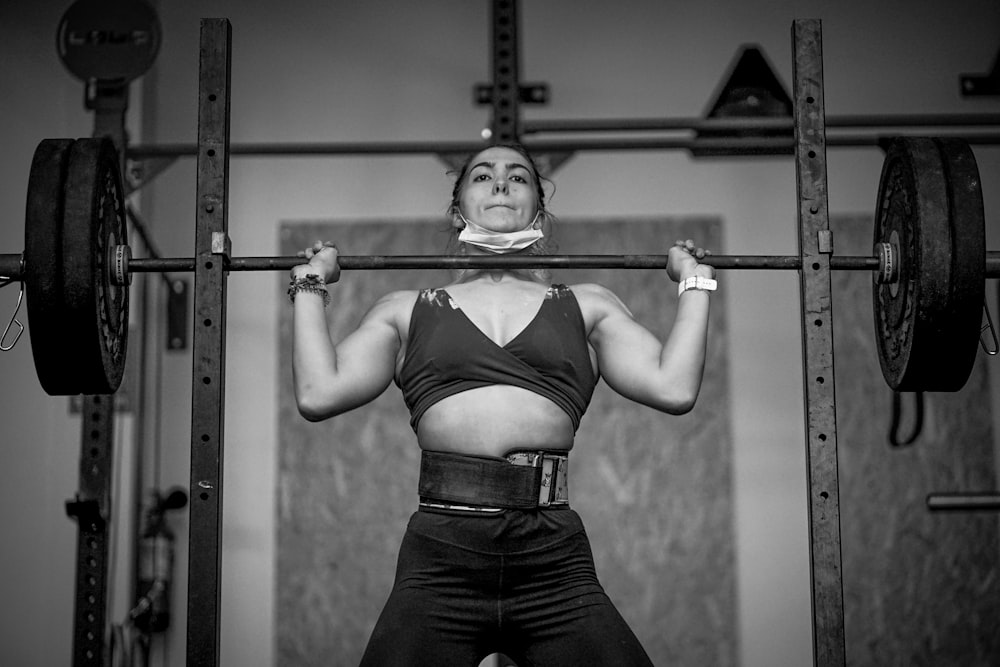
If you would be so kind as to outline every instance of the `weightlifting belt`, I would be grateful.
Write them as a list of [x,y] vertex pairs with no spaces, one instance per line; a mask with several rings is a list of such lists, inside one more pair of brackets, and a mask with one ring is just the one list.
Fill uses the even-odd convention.
[[514,451],[502,458],[483,457],[428,451],[422,451],[418,490],[421,506],[434,508],[497,512],[506,509],[534,509],[568,505],[568,453],[555,453],[540,451]]

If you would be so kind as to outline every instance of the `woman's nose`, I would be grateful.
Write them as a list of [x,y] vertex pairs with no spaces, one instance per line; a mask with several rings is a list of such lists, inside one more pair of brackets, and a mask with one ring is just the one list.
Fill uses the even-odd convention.
[[494,194],[506,194],[508,190],[507,182],[505,178],[497,178],[494,182],[493,190]]

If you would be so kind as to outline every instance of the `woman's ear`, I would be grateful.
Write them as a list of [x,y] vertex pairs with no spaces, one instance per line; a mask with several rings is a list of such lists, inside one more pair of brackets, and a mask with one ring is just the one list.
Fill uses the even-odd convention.
[[449,212],[451,217],[451,221],[452,227],[459,230],[463,229],[467,225],[463,219],[457,206],[452,206]]

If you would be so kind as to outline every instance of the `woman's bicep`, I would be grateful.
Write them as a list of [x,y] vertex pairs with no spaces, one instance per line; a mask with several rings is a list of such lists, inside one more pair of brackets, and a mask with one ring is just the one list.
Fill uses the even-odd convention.
[[630,399],[648,403],[645,395],[655,380],[659,367],[662,344],[655,336],[639,323],[625,309],[615,310],[604,315],[594,327],[590,339],[597,355],[599,369],[606,383],[617,392]]
[[596,315],[590,335],[590,341],[596,352],[600,371],[606,383],[615,391],[626,398],[668,413],[677,414],[689,411],[698,392],[691,390],[686,363],[681,359],[687,352],[678,350],[677,346],[664,341],[636,320],[620,300],[608,291],[601,309],[593,311]]
[[400,341],[392,310],[385,304],[376,304],[355,330],[332,347],[332,356],[326,364],[318,359],[314,368],[305,358],[297,364],[295,388],[299,410],[308,420],[324,419],[360,406],[378,397],[392,381]]

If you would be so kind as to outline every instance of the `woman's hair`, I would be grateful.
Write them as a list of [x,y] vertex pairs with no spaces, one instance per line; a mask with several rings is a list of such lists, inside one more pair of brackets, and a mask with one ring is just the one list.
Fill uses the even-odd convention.
[[[517,153],[527,161],[530,167],[537,200],[537,210],[539,214],[539,220],[544,237],[527,248],[526,254],[541,255],[550,255],[556,251],[556,246],[552,239],[552,222],[556,219],[546,208],[546,200],[543,182],[551,184],[550,180],[541,175],[533,158],[526,147],[518,143],[500,143],[487,146],[467,156],[458,170],[452,170],[448,174],[455,174],[455,178],[451,201],[448,208],[449,219],[459,214],[459,203],[469,169],[474,158],[484,151],[493,148],[505,148]],[[458,240],[459,229],[452,226],[445,254],[452,255],[464,254],[465,244]],[[529,272],[537,279],[544,281],[550,280],[548,269],[533,269]],[[459,276],[464,275],[469,270],[459,270]]]

